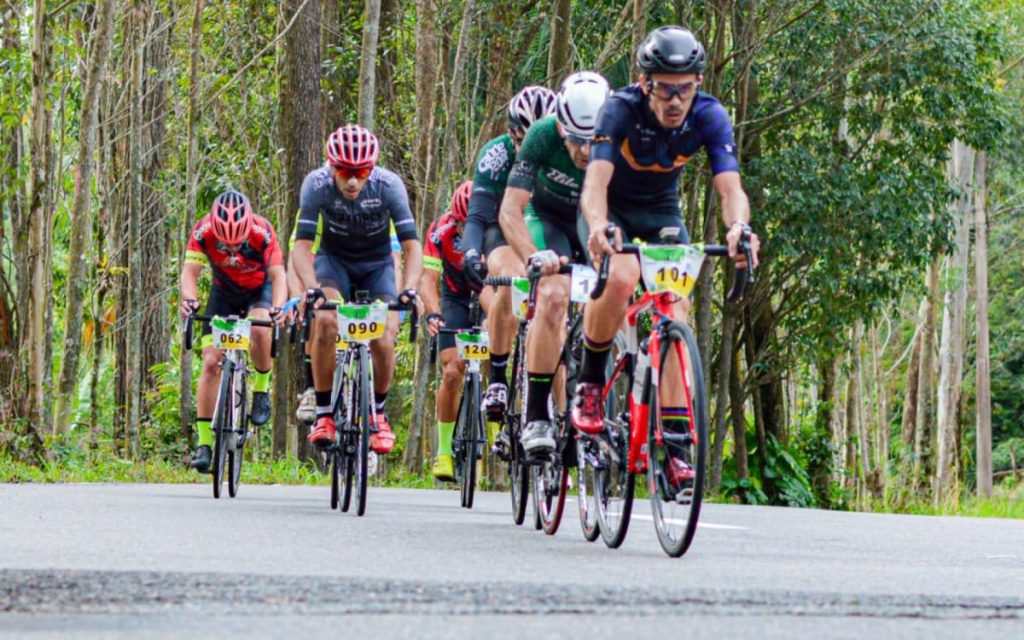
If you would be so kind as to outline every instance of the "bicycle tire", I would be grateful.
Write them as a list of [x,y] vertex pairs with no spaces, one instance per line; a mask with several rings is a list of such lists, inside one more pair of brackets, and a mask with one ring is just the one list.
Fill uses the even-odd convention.
[[[671,557],[680,557],[688,550],[696,533],[702,501],[705,475],[708,430],[707,401],[699,349],[690,326],[677,321],[670,325],[662,342],[659,356],[661,364],[660,371],[664,371],[670,348],[678,344],[685,350],[687,378],[691,380],[689,414],[691,418],[691,430],[687,437],[669,442],[666,437],[659,445],[656,436],[660,429],[660,402],[653,386],[648,389],[649,420],[648,435],[649,460],[647,478],[654,523],[661,547]],[[670,455],[688,457],[694,474],[689,490],[684,488],[671,495],[675,490],[668,481],[664,466]],[[693,434],[697,441],[694,446]]]
[[[229,496],[232,498],[236,497],[240,485],[242,465],[244,461],[244,449],[245,433],[248,428],[247,393],[247,385],[245,375],[241,372],[236,370],[234,377],[234,382],[231,395],[236,403],[233,414],[235,418],[232,433],[234,444],[228,451],[228,484]],[[240,393],[236,390],[238,386],[242,387]]]
[[592,461],[595,457],[589,447],[595,446],[588,438],[585,443],[582,439],[577,445],[578,464],[577,469],[577,491],[578,511],[581,528],[585,541],[594,542],[600,535],[598,516],[597,498],[595,492],[595,471]]
[[462,491],[463,495],[463,507],[470,510],[473,505],[477,473],[477,464],[478,442],[481,434],[480,383],[478,374],[470,375],[469,389],[470,401],[466,403],[466,418],[468,426],[463,443],[465,465]]
[[232,367],[226,361],[222,370],[221,383],[212,423],[214,439],[214,448],[212,476],[213,486],[213,494],[216,499],[220,499],[224,475],[226,452],[225,434],[230,427],[230,416],[234,413],[231,408]]
[[358,396],[359,426],[356,449],[355,472],[356,512],[358,516],[364,516],[367,505],[369,439],[371,426],[370,420],[371,416],[369,393],[370,380],[369,375],[369,353],[366,345],[360,344],[358,350]]
[[546,535],[554,535],[559,528],[563,513],[568,485],[568,467],[556,459],[556,462],[533,466],[533,491],[537,499],[535,503],[538,508],[538,515],[542,529]]
[[510,458],[509,469],[513,519],[516,525],[522,525],[525,519],[530,477],[525,455],[519,440],[521,429],[521,419],[524,415],[525,399],[525,386],[526,367],[524,362],[525,348],[525,325],[521,322],[516,338],[513,361],[509,407],[506,416],[510,440]]
[[[628,361],[614,371],[605,407],[605,421],[608,426],[607,433],[594,438],[597,454],[597,464],[595,468],[594,491],[597,498],[598,526],[603,542],[610,548],[620,548],[628,532],[635,492],[635,473],[628,468],[630,421],[628,397],[633,385],[633,369]],[[625,348],[624,342],[614,341],[611,362],[618,362],[619,355]],[[627,353],[620,357],[630,358]]]
[[469,379],[465,378],[461,395],[460,395],[452,441],[452,452],[455,480],[459,488],[460,506],[464,508],[466,504],[464,487],[466,470],[464,441],[466,440],[465,427],[467,420],[467,400],[469,392]]

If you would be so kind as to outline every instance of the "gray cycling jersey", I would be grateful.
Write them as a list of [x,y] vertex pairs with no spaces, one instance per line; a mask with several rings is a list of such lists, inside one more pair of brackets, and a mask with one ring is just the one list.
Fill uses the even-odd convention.
[[395,173],[380,167],[374,167],[359,197],[353,202],[345,198],[336,186],[331,168],[325,165],[309,173],[303,183],[300,194],[300,213],[296,238],[300,240],[316,240],[319,222],[322,215],[322,237],[318,252],[334,256],[349,261],[365,261],[389,256],[392,250],[389,222],[393,222],[399,241],[417,240],[417,232],[404,183]]

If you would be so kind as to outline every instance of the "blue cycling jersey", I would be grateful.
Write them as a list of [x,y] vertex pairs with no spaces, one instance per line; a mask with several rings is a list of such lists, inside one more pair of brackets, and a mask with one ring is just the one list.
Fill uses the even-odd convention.
[[669,130],[660,127],[638,83],[614,92],[605,103],[599,116],[591,151],[591,160],[607,160],[615,165],[608,192],[609,204],[627,208],[679,208],[679,176],[683,167],[702,146],[707,152],[713,174],[739,171],[732,125],[726,110],[716,98],[704,92],[698,92],[689,113],[680,127]]

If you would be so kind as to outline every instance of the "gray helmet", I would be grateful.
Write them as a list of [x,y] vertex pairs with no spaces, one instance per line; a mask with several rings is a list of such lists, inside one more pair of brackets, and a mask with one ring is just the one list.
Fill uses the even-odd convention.
[[649,33],[638,49],[637,56],[637,65],[645,74],[658,73],[702,73],[706,64],[705,49],[691,32],[681,27],[669,25],[657,28]]

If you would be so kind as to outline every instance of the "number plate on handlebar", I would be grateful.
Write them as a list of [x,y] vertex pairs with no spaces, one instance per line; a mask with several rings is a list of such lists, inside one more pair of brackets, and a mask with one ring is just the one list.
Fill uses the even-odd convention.
[[651,293],[671,292],[684,297],[690,295],[694,287],[704,259],[704,253],[699,249],[686,245],[649,245],[641,248],[640,253],[641,270],[645,286]]
[[213,336],[213,344],[215,348],[225,350],[229,349],[238,350],[248,350],[250,346],[251,324],[249,320],[243,319],[232,319],[215,317],[209,322]]
[[339,318],[339,338],[343,341],[368,342],[383,336],[386,326],[388,311],[387,303],[375,303],[370,305],[348,304],[337,306]]
[[525,319],[527,314],[530,285],[529,279],[516,277],[512,279],[511,295],[514,317],[521,319]]
[[459,357],[465,360],[484,360],[489,358],[489,337],[486,331],[479,332],[460,332],[455,334],[455,338],[456,346]]
[[590,294],[597,285],[598,277],[597,272],[589,266],[574,264],[572,267],[571,282],[571,302],[584,303],[590,299]]

